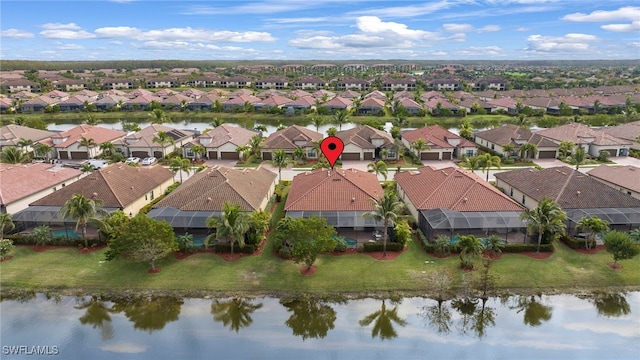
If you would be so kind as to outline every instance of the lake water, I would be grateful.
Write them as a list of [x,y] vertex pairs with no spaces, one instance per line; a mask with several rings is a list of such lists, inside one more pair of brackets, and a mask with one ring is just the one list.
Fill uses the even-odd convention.
[[[401,301],[370,299],[331,302],[269,298],[235,299],[133,298],[105,301],[99,299],[67,297],[47,300],[41,293],[28,300],[3,300],[0,307],[2,359],[43,358],[78,359],[199,359],[459,359],[637,359],[640,352],[640,292],[624,294],[592,295],[584,297],[569,295],[499,298],[490,299],[483,305],[481,300],[455,300],[442,303],[423,298],[406,298]],[[31,346],[41,346],[40,350],[59,354],[40,357],[26,355],[37,351]]]

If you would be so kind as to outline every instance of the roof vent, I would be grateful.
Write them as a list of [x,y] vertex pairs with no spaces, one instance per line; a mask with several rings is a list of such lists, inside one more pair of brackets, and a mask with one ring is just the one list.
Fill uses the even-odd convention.
[[465,201],[465,204],[468,200],[468,198],[466,197],[462,199],[464,203]]
[[577,190],[579,191],[576,191],[576,195],[579,196],[581,195],[581,191]]
[[327,171],[327,176],[330,177],[331,176],[331,172],[329,171]]
[[354,198],[356,197],[352,197],[351,200],[352,203],[354,203],[356,199]]
[[92,195],[93,198],[97,198],[98,194],[97,192],[94,192]]
[[212,200],[212,198],[211,197],[207,197],[207,202],[211,202]]

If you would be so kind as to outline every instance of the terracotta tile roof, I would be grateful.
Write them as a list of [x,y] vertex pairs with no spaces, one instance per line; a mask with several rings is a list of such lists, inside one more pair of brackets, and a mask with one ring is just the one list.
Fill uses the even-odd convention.
[[164,100],[160,97],[154,95],[148,94],[150,95],[143,94],[142,95],[136,96],[136,97],[129,100],[126,104],[133,104],[146,105],[150,104],[153,100],[159,103],[163,101]]
[[526,141],[531,137],[532,133],[530,130],[522,128],[518,126],[510,124],[507,124],[496,128],[483,131],[476,133],[476,136],[489,141],[496,144],[501,145],[508,144],[512,144],[514,140],[521,140]]
[[264,105],[262,106],[267,106],[278,107],[287,104],[291,102],[291,99],[278,95],[273,95],[269,97],[268,97],[258,103]]
[[233,144],[237,146],[243,146],[247,144],[252,137],[258,134],[257,132],[228,124],[223,124],[199,136],[193,143],[197,143],[202,144],[201,138],[211,138],[211,142],[206,145],[202,145],[208,148],[217,148],[227,143]]
[[444,98],[432,98],[424,102],[424,107],[429,109],[433,109],[437,108],[439,103],[443,108],[454,109],[458,109],[458,106],[455,105]]
[[118,105],[118,104],[121,100],[123,104],[126,103],[129,99],[123,96],[115,95],[108,95],[103,97],[95,102],[96,105]]
[[486,102],[490,105],[507,108],[515,108],[517,103],[517,101],[511,98],[496,98],[498,99],[493,99]]
[[350,106],[351,106],[352,102],[350,99],[343,98],[339,96],[337,96],[324,103],[323,106],[337,108],[346,108]]
[[260,98],[249,95],[243,95],[245,94],[238,96],[224,102],[222,103],[225,105],[237,105],[241,106],[245,104],[247,102],[252,104],[261,102],[262,101]]
[[262,202],[271,190],[277,176],[276,174],[264,168],[254,169],[234,169],[223,167],[213,167],[197,173],[186,181],[170,194],[156,204],[154,208],[172,207],[184,211],[220,211],[225,201],[239,205],[243,211],[251,211],[259,209]]
[[625,188],[640,193],[640,168],[630,165],[617,167],[605,165],[603,164],[591,170],[587,173],[588,175]]
[[189,103],[193,101],[193,98],[187,96],[179,93],[178,93],[171,95],[161,101],[161,104],[166,105],[178,105],[176,106],[182,105],[182,102]]
[[28,139],[36,142],[40,140],[48,138],[56,134],[53,132],[42,130],[11,124],[1,127],[0,128],[0,145],[5,146],[11,145],[16,146],[18,141],[22,138]]
[[369,97],[362,101],[360,105],[360,108],[370,108],[383,109],[385,106],[385,101],[379,98],[375,97]]
[[537,201],[545,197],[554,199],[563,209],[634,207],[640,207],[640,200],[634,198],[608,186],[591,177],[565,166],[537,170],[529,168],[494,174],[496,178],[518,190]]
[[51,138],[56,138],[67,139],[60,143],[53,146],[57,148],[65,148],[70,146],[75,143],[80,141],[82,137],[88,139],[92,139],[99,145],[108,141],[114,141],[126,135],[126,132],[104,128],[103,127],[87,125],[83,124],[75,127],[67,131],[56,134]]
[[629,140],[633,141],[640,136],[640,121],[633,122],[622,124],[616,126],[600,128],[595,131],[602,132],[621,139]]
[[603,132],[599,132],[583,124],[573,122],[568,124],[538,131],[535,133],[540,135],[560,142],[565,141],[571,141],[576,144],[592,143],[596,145],[630,145],[631,143],[626,140],[620,139]]
[[452,149],[456,146],[450,144],[446,139],[453,139],[460,142],[458,147],[476,147],[476,144],[453,133],[445,129],[438,125],[431,125],[433,126],[424,127],[408,131],[402,133],[402,137],[410,143],[412,143],[418,139],[424,139],[431,148],[436,149],[441,148],[448,149]]
[[[165,131],[176,143],[193,137],[193,132],[186,130],[180,130],[160,124],[151,124],[143,129],[113,142],[114,145],[122,145],[131,148],[144,148],[146,149],[154,147],[159,147],[161,146],[158,142],[153,142],[153,138],[161,131]],[[169,144],[164,145],[169,147]]]
[[383,194],[383,190],[377,178],[374,174],[355,169],[340,169],[336,170],[316,169],[316,170],[296,175],[293,179],[290,191],[285,206],[285,211],[369,211],[373,210],[372,198],[377,199]]
[[374,149],[377,147],[372,143],[372,139],[383,139],[384,142],[382,146],[383,148],[394,144],[394,140],[390,134],[367,125],[360,126],[346,130],[337,132],[336,136],[342,140],[345,145],[353,144],[363,149]]
[[286,104],[288,108],[289,107],[297,107],[310,108],[314,106],[315,106],[315,98],[314,98],[310,96],[303,96],[305,97],[300,97]]
[[5,205],[54,186],[61,183],[80,176],[81,172],[79,170],[41,163],[24,165],[0,164],[0,203]]
[[314,97],[317,98],[321,98],[326,94],[329,99],[330,99],[336,96],[336,93],[326,90],[322,89],[312,93],[313,98]]
[[[81,179],[31,204],[35,206],[61,206],[76,193],[81,194],[88,198],[102,200],[104,208],[124,208],[139,199],[159,185],[173,178],[174,174],[170,171],[161,166],[134,167],[120,163],[116,163],[96,171]],[[154,194],[158,196],[162,194]]]
[[422,105],[421,105],[411,98],[406,97],[402,97],[401,99],[400,97],[400,104],[406,108],[409,109],[421,109],[422,107]]
[[302,146],[311,146],[313,141],[322,139],[324,136],[320,133],[297,125],[293,125],[269,135],[263,144],[262,148],[274,150],[280,149],[289,150],[293,150],[298,147],[294,144],[294,139],[302,139],[307,141]]
[[312,96],[312,94],[306,91],[298,89],[297,89],[295,90],[294,90],[285,94],[285,96],[286,96],[292,99],[295,98],[299,98],[308,97]]
[[394,177],[398,185],[404,192],[416,209],[421,210],[434,209],[438,208],[464,212],[473,211],[520,211],[524,208],[497,189],[473,173],[464,169],[453,167],[438,169],[427,166],[421,168],[416,171],[400,172]]

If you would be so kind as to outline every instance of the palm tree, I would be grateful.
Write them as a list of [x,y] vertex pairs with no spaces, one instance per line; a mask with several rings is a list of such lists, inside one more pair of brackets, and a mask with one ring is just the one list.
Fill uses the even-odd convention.
[[421,152],[425,151],[430,150],[430,146],[428,145],[424,139],[420,138],[410,144],[411,149],[413,149],[416,153],[419,159],[421,155]]
[[574,148],[574,146],[573,142],[569,141],[564,141],[559,144],[559,156],[564,159],[565,158],[571,154]]
[[530,235],[538,233],[537,253],[539,253],[541,243],[545,233],[553,235],[564,231],[566,227],[565,222],[567,218],[566,212],[561,209],[559,205],[549,198],[543,198],[535,208],[526,210],[521,215],[521,219],[527,224],[527,230]]
[[258,135],[254,135],[249,141],[247,144],[249,154],[255,156],[256,158],[260,158],[261,150],[261,146],[265,139],[262,137]]
[[206,154],[206,149],[204,146],[195,144],[191,147],[191,151],[192,151],[196,159],[196,160],[200,160],[201,156],[205,154]]
[[473,264],[472,259],[477,256],[481,254],[484,248],[482,241],[482,239],[477,237],[473,235],[464,235],[460,237],[458,244],[460,248],[460,253],[461,267],[469,269],[473,269]]
[[372,162],[367,165],[368,168],[368,172],[373,173],[375,173],[377,178],[381,174],[386,182],[387,178],[387,175],[388,171],[387,166],[385,162],[380,160],[376,162]]
[[95,167],[92,165],[88,163],[83,163],[80,167],[80,169],[82,173],[86,173],[91,172],[95,170]]
[[502,149],[506,159],[509,159],[511,155],[515,149],[515,145],[509,143],[507,144],[502,145]]
[[335,124],[339,125],[339,129],[341,132],[342,125],[348,123],[349,112],[346,110],[339,110],[339,111],[335,113],[333,117],[334,121]]
[[0,213],[0,240],[3,240],[5,231],[10,231],[14,229],[15,225],[12,219],[12,215],[8,213]]
[[579,170],[580,165],[582,165],[585,161],[586,157],[586,153],[585,149],[581,146],[578,146],[575,151],[572,157],[573,161],[574,161],[576,166],[575,170]]
[[37,156],[43,156],[48,163],[49,160],[49,156],[52,150],[52,147],[46,144],[37,143],[34,150]]
[[473,129],[470,123],[468,123],[470,122],[465,120],[461,125],[459,129],[459,135],[464,138],[468,140],[472,140],[473,134]]
[[335,136],[337,132],[337,129],[335,127],[331,127],[327,129],[327,135],[330,136]]
[[397,337],[397,333],[394,328],[393,323],[395,323],[403,327],[407,325],[406,320],[402,319],[397,313],[397,306],[391,310],[387,310],[385,300],[383,300],[381,309],[367,316],[359,321],[360,327],[368,326],[375,321],[372,331],[372,337],[378,336],[383,340]]
[[17,143],[16,145],[20,147],[21,148],[23,152],[27,153],[27,149],[33,145],[33,140],[22,138],[20,138]]
[[151,141],[154,143],[158,143],[162,148],[163,158],[166,157],[166,150],[165,145],[168,144],[173,144],[175,143],[173,138],[165,131],[158,131]]
[[240,329],[251,325],[253,321],[251,314],[262,307],[262,304],[253,304],[242,298],[234,298],[223,302],[216,300],[211,304],[211,312],[214,317],[214,321],[218,322],[222,322],[225,327],[229,326],[230,330],[235,330],[237,334]]
[[208,124],[213,128],[215,128],[223,124],[224,122],[223,120],[218,117],[214,117],[212,121]]
[[240,206],[225,202],[223,205],[221,216],[210,216],[206,221],[206,226],[209,228],[216,228],[216,234],[209,235],[205,240],[205,244],[209,244],[210,239],[224,237],[230,242],[231,248],[231,255],[233,255],[234,243],[237,241],[240,248],[244,247],[244,234],[248,231],[250,218],[246,213],[242,212]]
[[191,170],[191,162],[189,159],[175,156],[177,157],[175,157],[170,160],[169,167],[169,168],[172,172],[177,173],[179,172],[180,176],[180,183],[184,182],[183,181],[183,177],[182,173],[185,172],[189,175]]
[[501,252],[505,245],[505,240],[496,235],[492,235],[486,239],[486,249],[490,251],[495,256],[496,256]]
[[68,217],[76,220],[76,225],[75,230],[77,233],[78,227],[81,227],[81,233],[85,243],[85,247],[88,247],[88,242],[86,236],[86,228],[89,221],[95,220],[99,220],[100,217],[108,215],[106,211],[100,208],[102,201],[98,199],[94,200],[87,198],[81,194],[75,193],[72,198],[66,201],[59,211],[60,218],[64,219]]
[[87,159],[91,158],[90,151],[90,149],[96,146],[97,146],[97,144],[95,140],[91,138],[88,139],[83,136],[79,142],[78,147],[79,148],[84,146],[87,150]]
[[524,114],[519,114],[517,120],[517,125],[521,128],[525,129],[529,129],[529,121],[526,115]]
[[588,233],[587,240],[589,240],[585,242],[586,249],[591,249],[592,244],[594,244],[596,236],[605,232],[609,229],[609,224],[608,222],[597,217],[589,217],[585,216],[578,221],[576,227]]
[[489,153],[485,153],[485,154],[479,156],[479,160],[482,168],[482,171],[485,172],[486,170],[486,180],[488,183],[489,179],[489,170],[493,167],[497,167],[499,170],[501,167],[501,159],[499,156],[493,155]]
[[280,149],[273,151],[273,156],[272,161],[273,165],[277,167],[278,168],[279,182],[281,182],[282,181],[281,176],[281,170],[282,168],[286,168],[288,165],[290,160],[285,151],[285,150]]
[[0,153],[0,161],[4,163],[13,164],[19,164],[27,161],[28,157],[22,150],[16,147],[5,147]]
[[521,158],[524,159],[528,158],[529,156],[534,157],[535,157],[538,151],[537,147],[535,144],[531,143],[525,143],[521,145],[519,150],[521,155]]
[[324,119],[318,116],[314,116],[311,120],[312,123],[315,127],[317,132],[319,131],[319,127],[323,125],[324,123]]
[[467,158],[466,164],[468,169],[472,171],[478,170],[480,168],[480,164],[481,164],[479,156],[475,156],[477,157],[471,157]]
[[306,157],[306,152],[304,148],[298,147],[294,150],[293,154],[293,158],[297,161],[304,161]]
[[392,124],[393,126],[397,126],[400,130],[408,124],[408,121],[405,116],[399,115],[393,119]]
[[383,256],[386,256],[386,248],[389,222],[395,222],[401,214],[405,207],[405,206],[397,197],[394,192],[386,192],[378,199],[372,199],[375,210],[364,213],[362,217],[368,217],[373,218],[376,222],[383,221]]
[[154,124],[161,124],[165,122],[166,122],[167,118],[165,112],[160,108],[154,108],[150,114],[149,112],[149,116],[152,118],[151,123]]
[[99,149],[108,156],[110,156],[115,152],[115,148],[114,144],[108,141],[104,142],[105,143],[100,144]]

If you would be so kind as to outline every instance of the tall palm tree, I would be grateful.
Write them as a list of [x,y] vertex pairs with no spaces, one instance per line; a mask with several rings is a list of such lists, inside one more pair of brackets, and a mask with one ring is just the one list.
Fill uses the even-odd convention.
[[247,144],[249,154],[254,156],[259,159],[261,152],[261,146],[265,139],[262,137],[258,135],[254,135],[249,141]]
[[359,322],[360,326],[368,326],[375,321],[372,331],[372,337],[379,337],[383,340],[397,337],[397,333],[394,328],[393,323],[395,323],[403,327],[407,325],[406,320],[402,319],[397,313],[398,309],[396,305],[391,311],[386,308],[385,300],[383,300],[381,309],[375,312],[370,314],[361,320]]
[[324,119],[318,116],[314,116],[313,118],[312,116],[311,122],[315,127],[317,132],[319,131],[319,127],[323,125],[324,123]]
[[172,172],[180,174],[180,183],[184,182],[183,181],[183,177],[182,173],[185,172],[189,175],[191,171],[191,162],[189,159],[176,156],[170,160],[169,164],[169,168]]
[[479,238],[473,235],[464,235],[460,237],[458,244],[460,248],[460,253],[461,267],[469,269],[473,269],[473,264],[472,259],[477,256],[481,254],[484,248],[481,238]]
[[509,159],[515,149],[515,145],[509,143],[507,144],[502,145],[502,149],[506,159]]
[[82,236],[85,242],[85,247],[88,247],[88,242],[86,236],[86,229],[89,222],[93,220],[98,220],[102,217],[108,215],[106,211],[100,208],[103,202],[99,199],[95,200],[87,198],[81,194],[75,193],[72,198],[66,201],[59,211],[60,218],[64,219],[68,217],[76,220],[76,224],[75,231],[77,231],[80,226]]
[[257,304],[253,304],[245,299],[241,298],[235,298],[225,301],[215,300],[211,307],[211,312],[214,317],[214,321],[221,322],[225,327],[228,326],[230,330],[234,330],[237,334],[240,329],[251,325],[253,321],[251,314],[262,307],[262,303]]
[[597,217],[589,217],[585,216],[578,221],[576,227],[588,233],[587,239],[590,240],[585,242],[586,249],[591,249],[592,244],[595,243],[595,239],[598,234],[601,234],[608,230],[609,230],[609,223],[605,220],[603,220]]
[[482,171],[485,172],[486,170],[486,180],[488,183],[489,179],[489,170],[493,167],[497,167],[499,170],[501,167],[501,159],[499,156],[493,155],[489,153],[485,153],[485,154],[479,156],[479,160],[482,168]]
[[87,158],[91,158],[90,151],[90,149],[97,146],[97,144],[95,140],[91,138],[88,139],[83,136],[80,140],[77,148],[84,147],[87,149]]
[[173,144],[175,143],[173,138],[165,131],[158,131],[151,141],[154,143],[158,143],[162,148],[163,158],[166,157],[166,150],[165,145],[169,144]]
[[154,124],[161,124],[167,121],[167,117],[163,109],[159,108],[154,108],[150,114],[149,112],[149,116],[152,118],[151,123]]
[[214,238],[218,239],[222,237],[226,238],[230,242],[231,248],[231,255],[233,255],[234,243],[237,241],[240,248],[244,247],[244,234],[248,231],[250,218],[247,214],[242,211],[239,205],[232,204],[226,201],[223,205],[221,216],[210,216],[206,221],[206,226],[209,228],[216,228],[216,234],[209,235],[205,240],[205,244],[207,244]]
[[34,150],[36,155],[39,156],[43,156],[47,162],[49,161],[49,157],[52,150],[52,147],[46,144],[43,144],[39,143],[35,145],[35,149]]
[[280,149],[273,151],[273,156],[272,161],[273,165],[277,167],[278,168],[279,182],[281,182],[281,170],[282,168],[286,168],[288,165],[290,160],[285,151],[285,150]]
[[387,175],[388,171],[387,166],[385,162],[380,160],[376,162],[372,162],[367,165],[368,169],[368,172],[377,174],[376,175],[376,177],[380,175],[382,175],[385,181],[387,180]]
[[460,126],[459,131],[459,135],[464,138],[468,140],[472,140],[473,134],[473,130],[472,126],[469,122],[465,120]]
[[200,160],[201,156],[203,156],[205,153],[206,155],[206,149],[204,146],[200,145],[193,145],[191,149],[196,159],[196,160]]
[[19,164],[27,161],[28,157],[20,148],[14,147],[5,147],[0,153],[0,161],[4,163],[13,164]]
[[115,145],[112,143],[108,141],[105,142],[99,145],[99,149],[108,156],[112,156],[115,151]]
[[26,150],[34,144],[33,140],[28,139],[24,138],[20,138],[17,143],[16,145],[20,147],[21,148],[23,152],[27,153],[28,151]]
[[535,144],[531,143],[525,143],[521,145],[519,149],[520,153],[522,159],[525,159],[529,157],[529,156],[533,158],[535,157],[538,151],[537,147]]
[[571,154],[574,148],[574,143],[570,141],[564,141],[559,144],[559,156],[564,159],[565,158]]
[[83,163],[80,167],[80,169],[82,173],[86,173],[93,172],[95,169],[96,168],[92,165],[88,163]]
[[541,243],[545,233],[552,235],[563,232],[566,227],[565,222],[567,218],[566,212],[561,209],[559,205],[549,198],[543,198],[538,204],[538,206],[532,209],[529,209],[522,213],[520,217],[527,224],[527,230],[530,235],[538,233],[537,253],[539,253]]
[[341,131],[342,125],[348,123],[349,113],[346,109],[344,110],[340,110],[335,113],[333,117],[334,121],[334,123],[338,125],[339,126],[339,130]]
[[224,121],[218,117],[214,117],[212,121],[208,124],[213,128],[214,128],[218,127],[224,123]]
[[10,231],[14,229],[15,225],[12,219],[12,215],[8,213],[0,213],[0,240],[1,240],[5,239],[3,238],[5,231]]
[[301,161],[305,160],[307,154],[306,153],[305,149],[300,147],[298,147],[294,150],[293,154],[293,158],[297,161]]
[[387,256],[386,250],[389,222],[395,222],[400,217],[402,212],[405,208],[405,206],[397,197],[394,192],[386,192],[378,199],[371,199],[375,210],[364,213],[362,217],[368,217],[372,218],[377,222],[383,221],[383,256]]
[[426,151],[431,149],[430,147],[424,139],[420,138],[410,144],[411,149],[413,149],[416,153],[417,157],[420,158],[421,154],[421,152]]
[[572,156],[574,163],[575,161],[576,170],[579,170],[580,165],[581,165],[585,162],[586,156],[586,152],[582,146],[578,146],[574,152]]
[[481,161],[480,163],[480,159],[477,155],[476,157],[471,157],[467,158],[466,163],[468,169],[472,171],[478,170],[480,167]]

